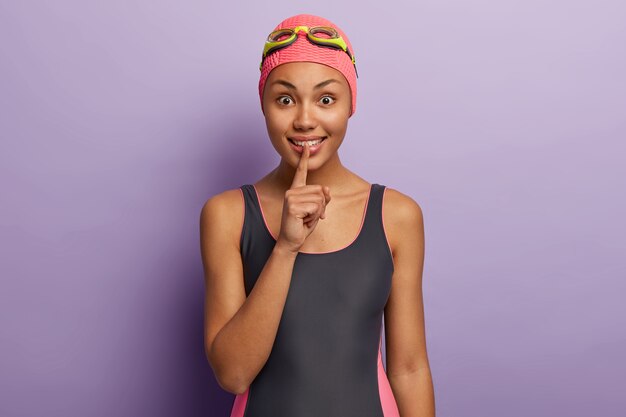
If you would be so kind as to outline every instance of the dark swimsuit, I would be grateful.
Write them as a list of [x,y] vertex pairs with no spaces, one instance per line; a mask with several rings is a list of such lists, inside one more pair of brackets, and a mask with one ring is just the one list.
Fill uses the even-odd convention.
[[[339,250],[321,253],[299,252],[296,258],[288,294],[271,353],[267,361],[246,392],[236,395],[230,417],[399,417],[398,409],[383,365],[381,352],[383,313],[391,288],[393,261],[382,220],[384,185],[372,184],[370,190],[359,233],[351,243]],[[247,184],[240,186],[245,204],[245,214],[240,243],[244,271],[245,291],[249,295],[276,242],[268,227],[254,185]]]

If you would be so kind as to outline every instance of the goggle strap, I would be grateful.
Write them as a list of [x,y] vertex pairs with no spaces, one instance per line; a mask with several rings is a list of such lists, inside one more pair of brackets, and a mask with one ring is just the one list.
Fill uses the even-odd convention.
[[347,52],[351,59],[355,69],[355,73],[357,78],[358,78],[358,72],[356,67],[356,63],[354,62],[354,58],[351,53],[350,54],[347,50],[345,51],[339,46],[335,44],[328,44],[316,43],[316,45],[324,47],[326,47],[334,49],[339,49],[345,52]]
[[286,42],[282,44],[275,45],[270,48],[263,54],[263,58],[272,53],[278,50],[288,46],[292,44],[293,43],[293,39],[291,42]]

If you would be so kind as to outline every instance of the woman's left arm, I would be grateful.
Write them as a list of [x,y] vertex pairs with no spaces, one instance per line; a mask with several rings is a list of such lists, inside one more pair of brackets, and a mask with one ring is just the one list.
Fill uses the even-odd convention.
[[401,417],[435,417],[435,404],[433,383],[427,353],[426,344],[422,290],[422,280],[425,246],[423,217],[421,207],[410,197],[388,187],[385,191],[383,217],[385,228],[394,258],[394,269],[391,292],[385,308],[386,371]]

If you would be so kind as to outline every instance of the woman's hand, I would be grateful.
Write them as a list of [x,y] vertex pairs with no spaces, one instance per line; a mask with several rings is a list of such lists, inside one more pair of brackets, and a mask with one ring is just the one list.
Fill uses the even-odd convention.
[[305,141],[304,146],[291,186],[285,193],[280,231],[277,243],[291,251],[298,252],[305,241],[315,228],[319,220],[325,218],[325,208],[331,198],[329,187],[320,185],[307,185],[306,180],[308,168],[308,162],[310,151],[307,143]]

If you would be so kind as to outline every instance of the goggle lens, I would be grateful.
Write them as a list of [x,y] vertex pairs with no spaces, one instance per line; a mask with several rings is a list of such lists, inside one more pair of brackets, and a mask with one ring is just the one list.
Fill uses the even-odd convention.
[[318,27],[310,29],[309,33],[315,37],[317,38],[326,39],[335,39],[339,37],[338,33],[332,28],[328,27]]
[[268,41],[271,42],[278,42],[286,40],[291,37],[294,33],[293,30],[289,29],[282,29],[271,33],[268,37]]

